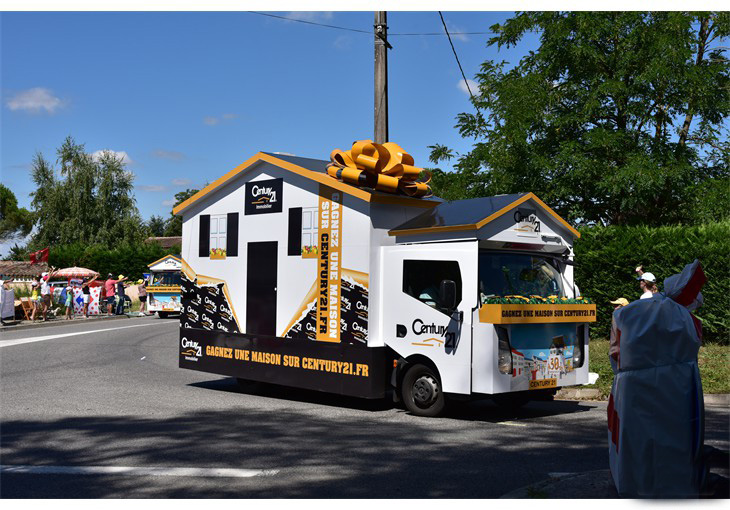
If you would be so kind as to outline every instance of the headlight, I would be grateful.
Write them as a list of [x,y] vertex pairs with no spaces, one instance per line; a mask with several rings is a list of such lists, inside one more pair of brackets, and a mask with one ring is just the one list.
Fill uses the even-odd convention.
[[586,326],[582,324],[577,327],[577,332],[576,345],[574,346],[573,363],[573,368],[578,368],[582,366],[585,358],[584,354],[585,348],[585,330]]
[[507,329],[500,326],[494,326],[498,336],[498,369],[501,374],[509,374],[513,372],[511,348],[509,342],[509,338]]

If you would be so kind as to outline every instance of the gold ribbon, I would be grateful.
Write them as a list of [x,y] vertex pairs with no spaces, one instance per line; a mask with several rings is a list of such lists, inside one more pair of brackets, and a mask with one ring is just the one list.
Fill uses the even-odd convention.
[[[375,143],[371,140],[361,140],[354,143],[352,149],[348,151],[337,149],[333,150],[330,156],[332,162],[327,168],[327,173],[332,177],[346,183],[360,187],[367,187],[391,193],[402,193],[410,197],[425,198],[432,196],[432,191],[428,184],[431,179],[431,174],[422,168],[414,167],[414,158],[395,143],[389,142],[382,144]],[[426,179],[422,181],[417,181],[422,170],[426,175]]]

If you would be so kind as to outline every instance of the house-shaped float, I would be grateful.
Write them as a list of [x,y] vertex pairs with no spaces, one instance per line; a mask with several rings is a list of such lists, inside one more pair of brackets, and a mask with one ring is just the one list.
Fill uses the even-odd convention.
[[[327,174],[328,161],[270,153],[258,153],[173,209],[183,220],[182,260],[184,309],[181,325],[181,366],[260,380],[271,380],[270,372],[244,376],[234,365],[243,363],[244,350],[264,346],[269,353],[308,344],[350,350],[369,346],[371,353],[359,361],[370,367],[370,388],[366,391],[341,388],[335,391],[366,396],[381,395],[395,359],[427,358],[439,369],[444,391],[460,393],[508,391],[512,371],[499,383],[493,374],[498,342],[493,326],[484,322],[484,297],[519,293],[518,285],[550,286],[541,290],[575,298],[571,264],[573,240],[580,234],[531,192],[450,202],[434,198],[414,198],[346,183]],[[502,250],[505,254],[521,252],[567,262],[518,267],[523,259],[486,259],[480,254],[486,250]],[[441,307],[440,283],[453,281],[454,309]],[[320,358],[344,360],[347,356],[330,351],[320,351]],[[295,384],[331,391],[320,382]],[[484,334],[488,340],[468,346],[477,334]],[[529,272],[530,282],[521,281],[518,268]],[[375,358],[390,360],[375,372]],[[505,278],[506,267],[511,264],[517,272]],[[472,364],[481,363],[485,366],[473,372]],[[205,336],[200,331],[216,332],[218,336]]]

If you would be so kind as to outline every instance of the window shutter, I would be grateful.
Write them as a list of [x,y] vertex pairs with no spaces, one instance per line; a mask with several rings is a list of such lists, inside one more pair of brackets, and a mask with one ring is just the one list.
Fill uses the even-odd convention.
[[288,229],[288,256],[301,256],[302,217],[302,207],[298,208],[289,208]]
[[238,235],[239,217],[239,213],[227,213],[227,222],[226,255],[227,257],[238,256]]
[[210,215],[200,215],[199,218],[200,223],[199,226],[199,257],[210,257]]

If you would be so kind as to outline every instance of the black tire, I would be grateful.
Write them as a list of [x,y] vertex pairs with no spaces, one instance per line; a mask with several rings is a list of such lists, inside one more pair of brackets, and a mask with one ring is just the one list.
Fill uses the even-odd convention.
[[166,319],[168,316],[168,312],[165,312],[159,311],[157,312],[160,319]]
[[440,379],[434,370],[424,365],[416,364],[411,367],[406,373],[401,384],[401,394],[403,402],[407,410],[416,416],[433,417],[439,416],[444,411],[446,400],[442,388]]

